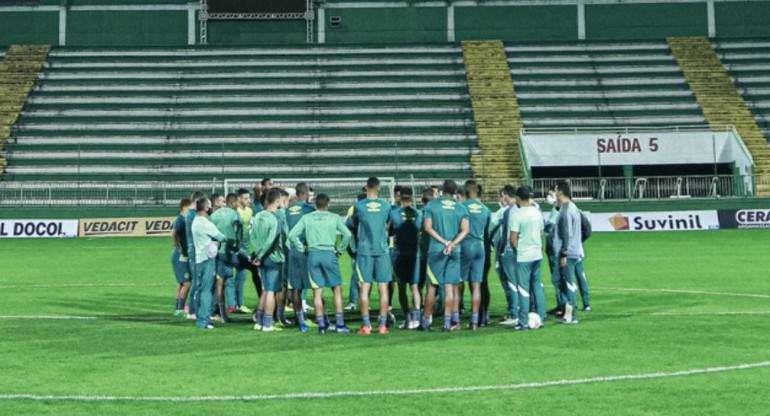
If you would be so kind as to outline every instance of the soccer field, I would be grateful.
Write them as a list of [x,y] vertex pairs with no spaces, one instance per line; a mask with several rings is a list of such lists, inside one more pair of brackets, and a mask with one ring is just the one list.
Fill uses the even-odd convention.
[[[433,333],[392,330],[390,335],[301,334],[293,328],[277,333],[256,333],[248,316],[234,315],[235,322],[208,332],[196,329],[193,322],[172,317],[175,281],[170,267],[170,239],[98,239],[0,240],[2,310],[0,318],[0,415],[33,414],[155,414],[172,415],[215,414],[354,415],[387,413],[397,415],[454,414],[635,415],[658,414],[767,414],[767,392],[770,387],[770,276],[767,249],[770,230],[727,230],[710,232],[595,234],[587,243],[587,272],[592,291],[592,312],[579,313],[580,325],[557,325],[550,317],[544,330],[520,333],[494,326],[473,332]],[[491,276],[493,322],[504,310],[504,298],[494,271]],[[554,302],[547,266],[542,273],[550,309]],[[247,282],[248,306],[257,302],[251,282]],[[358,312],[345,317],[352,328],[359,327]],[[347,285],[349,260],[342,262]]]

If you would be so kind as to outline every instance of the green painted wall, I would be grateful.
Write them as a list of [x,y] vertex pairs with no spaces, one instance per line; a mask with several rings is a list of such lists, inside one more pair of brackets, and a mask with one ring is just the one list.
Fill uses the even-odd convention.
[[586,39],[591,40],[655,39],[663,39],[670,36],[707,36],[708,32],[707,15],[707,8],[705,3],[685,3],[681,4],[630,4],[608,5],[585,5],[586,31]]
[[[411,7],[407,8],[338,9],[326,9],[326,38],[327,43],[378,43],[411,42],[417,43],[426,42],[447,42],[447,18],[446,7]],[[341,24],[339,28],[330,28],[329,19],[333,16],[340,16]]]
[[58,26],[59,16],[58,12],[9,12],[7,13],[0,13],[0,46],[6,47],[12,44],[58,44]]
[[770,36],[770,2],[764,1],[760,2],[723,2],[715,3],[715,23],[718,36],[730,38],[739,37],[763,37]]
[[306,42],[306,26],[304,21],[233,21],[209,20],[208,25],[208,43],[215,45],[239,45],[270,44],[301,44]]
[[470,40],[501,39],[507,41],[535,41],[576,40],[578,35],[577,26],[577,8],[573,6],[518,6],[514,7],[455,7],[455,28],[457,41]]
[[67,32],[67,46],[138,46],[187,45],[187,11],[70,11],[68,15]]

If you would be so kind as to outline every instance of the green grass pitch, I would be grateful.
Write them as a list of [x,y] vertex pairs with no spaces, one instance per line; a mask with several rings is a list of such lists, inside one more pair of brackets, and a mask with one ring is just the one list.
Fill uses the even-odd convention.
[[[192,322],[171,317],[175,284],[169,262],[169,239],[108,239],[0,240],[0,265],[0,415],[34,414],[167,415],[219,414],[346,415],[382,414],[405,415],[447,414],[638,415],[658,414],[691,415],[767,414],[770,368],[770,272],[768,268],[769,230],[727,230],[711,232],[596,234],[587,243],[587,271],[592,290],[594,312],[580,313],[580,325],[561,326],[548,319],[545,330],[517,333],[497,327],[446,334],[394,331],[388,336],[300,334],[292,328],[281,333],[256,333],[243,315],[238,322],[209,331],[197,330]],[[676,376],[669,373],[765,362],[754,368]],[[502,292],[493,271],[491,282],[494,320],[504,309]],[[248,396],[279,395],[272,399],[201,401],[216,396]],[[542,273],[550,308],[554,301],[547,267]],[[11,399],[12,394],[51,396],[57,400]],[[336,396],[325,393],[388,391],[391,393]],[[649,379],[598,378],[662,373]],[[575,384],[530,384],[581,379],[592,379]],[[92,396],[120,397],[115,401],[83,401]],[[247,304],[253,307],[256,298],[249,280]],[[280,397],[296,393],[323,393],[317,397]],[[347,319],[351,327],[359,327],[358,314]],[[349,261],[343,260],[343,273],[349,277]],[[163,397],[162,401],[139,401],[143,397]],[[420,391],[441,388],[457,391]]]

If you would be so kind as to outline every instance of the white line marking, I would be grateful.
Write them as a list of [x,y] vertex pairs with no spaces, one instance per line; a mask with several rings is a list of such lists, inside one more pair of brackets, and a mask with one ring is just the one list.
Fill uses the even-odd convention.
[[142,316],[120,315],[85,316],[71,315],[0,315],[0,320],[12,320],[16,319],[23,320],[84,320],[127,321],[184,321],[180,318],[171,316]]
[[324,392],[314,393],[310,392],[266,395],[194,396],[108,396],[62,395],[13,394],[0,394],[0,400],[66,401],[106,402],[121,401],[160,402],[213,402],[236,401],[258,401],[292,399],[309,399],[347,397],[390,396],[488,391],[517,390],[569,385],[576,385],[620,381],[656,379],[725,372],[770,367],[770,361],[763,362],[669,372],[661,372],[642,374],[599,377],[514,384],[420,389],[358,391]]
[[614,291],[650,292],[673,293],[706,295],[723,296],[746,297],[753,298],[770,299],[770,295],[728,292],[717,292],[693,290],[667,289],[663,288],[655,288],[651,289],[647,288],[628,288],[606,287],[597,287],[595,286],[590,288],[592,289]]
[[103,287],[148,286],[167,286],[171,287],[175,284],[170,280],[169,283],[110,283],[106,284],[90,283],[53,284],[42,284],[20,285],[10,285],[0,286],[0,289],[16,289],[39,288],[55,288],[78,287]]

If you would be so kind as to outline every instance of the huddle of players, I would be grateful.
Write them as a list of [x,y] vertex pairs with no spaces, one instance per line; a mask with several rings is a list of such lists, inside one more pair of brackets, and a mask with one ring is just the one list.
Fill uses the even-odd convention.
[[[209,221],[210,202],[200,195],[193,195],[196,207],[183,212],[189,256],[183,257],[180,218],[175,222],[173,263],[178,282],[176,313],[182,315],[185,299],[189,302],[189,317],[195,318],[198,327],[211,329],[212,311],[222,322],[233,309],[243,312],[242,295],[244,277],[233,286],[241,292],[241,302],[228,310],[224,305],[226,282],[234,280],[232,270],[259,269],[254,282],[263,288],[258,309],[254,315],[255,329],[267,332],[280,330],[285,320],[282,309],[285,277],[300,332],[306,332],[313,322],[305,319],[301,301],[303,290],[313,290],[315,316],[319,332],[352,332],[345,324],[338,257],[348,249],[353,260],[353,273],[359,286],[362,320],[359,334],[367,335],[373,332],[369,312],[369,295],[375,282],[381,297],[377,332],[387,335],[389,307],[395,274],[399,288],[399,297],[405,321],[403,328],[429,331],[436,301],[443,299],[444,331],[460,330],[461,283],[470,283],[472,303],[471,330],[489,324],[489,293],[486,279],[493,245],[499,254],[498,271],[505,290],[509,314],[500,324],[514,325],[516,330],[540,328],[545,317],[545,301],[540,275],[544,223],[543,218],[527,187],[506,186],[501,192],[501,201],[507,205],[494,218],[488,208],[478,200],[481,189],[474,181],[467,181],[462,195],[454,181],[445,181],[439,197],[430,188],[423,194],[424,210],[413,208],[411,188],[402,188],[398,194],[398,207],[378,197],[380,185],[378,178],[370,178],[344,224],[339,216],[329,212],[329,197],[324,194],[317,195],[314,207],[308,203],[309,188],[302,182],[296,186],[297,201],[289,205],[287,192],[277,188],[267,190],[262,211],[247,221],[248,239],[243,237],[246,191],[212,199],[215,205]],[[577,323],[574,282],[582,255],[582,242],[574,246],[575,235],[580,242],[580,213],[570,200],[568,183],[561,183],[556,189],[561,210],[551,214],[548,243],[554,257],[559,259],[555,269],[558,307],[554,310],[564,314],[564,323]],[[334,290],[335,324],[326,316],[323,294],[325,286]],[[193,283],[182,273],[184,260],[188,261]],[[410,313],[407,293],[411,288],[413,309]],[[426,282],[427,291],[423,309],[421,292]],[[530,310],[540,318],[530,323]],[[280,316],[274,325],[273,312]]]

